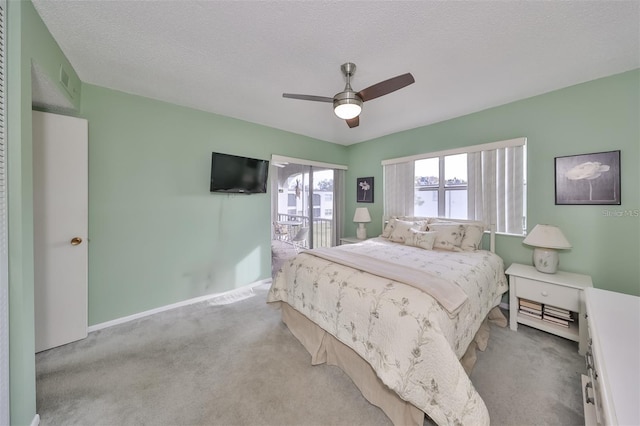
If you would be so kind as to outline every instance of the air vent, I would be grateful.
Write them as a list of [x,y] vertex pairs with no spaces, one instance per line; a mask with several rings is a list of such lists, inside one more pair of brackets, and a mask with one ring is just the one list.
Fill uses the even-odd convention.
[[63,65],[60,66],[59,80],[61,84],[73,100],[76,97],[77,89],[75,81],[72,81],[70,77],[68,72],[65,70]]
[[62,66],[60,68],[60,81],[63,85],[65,88],[69,89],[69,77],[68,75]]

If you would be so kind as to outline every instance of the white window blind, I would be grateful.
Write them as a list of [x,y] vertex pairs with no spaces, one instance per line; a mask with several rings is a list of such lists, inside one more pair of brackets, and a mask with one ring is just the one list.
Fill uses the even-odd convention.
[[409,216],[413,215],[414,201],[414,161],[404,162],[385,165],[383,170],[384,212],[385,219],[391,216]]
[[469,178],[468,187],[468,219],[478,220],[495,225],[496,232],[522,235],[525,229],[524,216],[524,146],[511,147],[471,153],[467,155],[468,174]]
[[8,271],[7,202],[7,155],[6,120],[7,116],[6,99],[6,0],[0,0],[0,424],[10,424],[9,385],[9,328]]

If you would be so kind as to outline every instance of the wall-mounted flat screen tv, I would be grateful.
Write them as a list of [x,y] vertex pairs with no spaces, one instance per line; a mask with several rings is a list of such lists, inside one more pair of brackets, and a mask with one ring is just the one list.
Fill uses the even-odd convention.
[[266,193],[267,189],[267,182],[269,163],[267,160],[256,159],[214,152],[212,154],[210,192],[255,194],[253,193]]

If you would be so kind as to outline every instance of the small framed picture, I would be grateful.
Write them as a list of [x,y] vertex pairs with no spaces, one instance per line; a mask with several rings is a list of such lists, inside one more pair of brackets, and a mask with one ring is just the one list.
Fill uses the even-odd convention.
[[605,152],[559,157],[555,157],[555,205],[621,205],[620,150]]
[[374,177],[365,177],[363,178],[357,178],[357,203],[374,203]]

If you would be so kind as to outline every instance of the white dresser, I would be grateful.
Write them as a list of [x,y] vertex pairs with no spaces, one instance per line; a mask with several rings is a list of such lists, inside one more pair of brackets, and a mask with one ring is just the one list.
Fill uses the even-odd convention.
[[582,377],[586,425],[640,425],[640,297],[592,288],[585,288],[589,346],[586,356],[588,377]]

